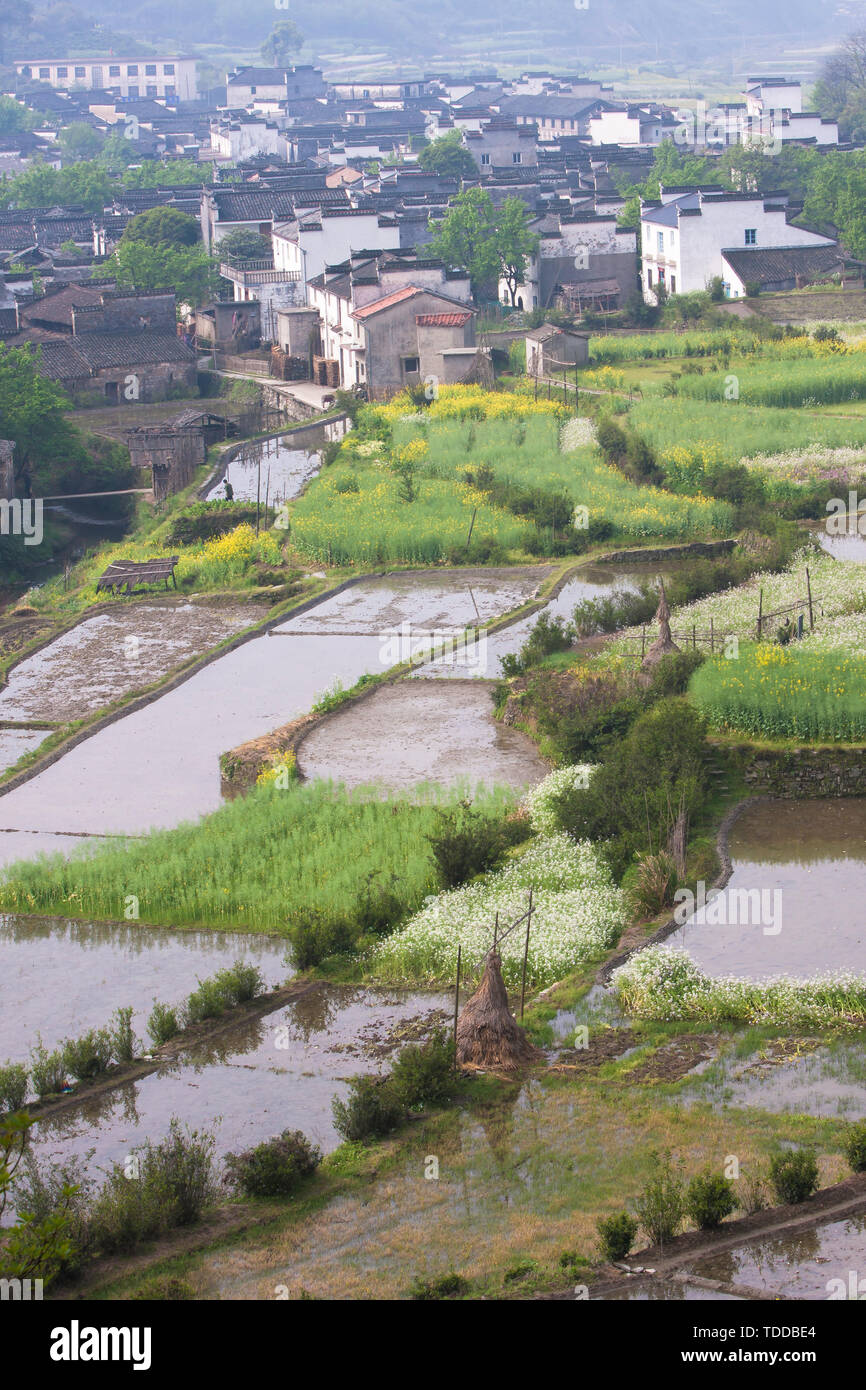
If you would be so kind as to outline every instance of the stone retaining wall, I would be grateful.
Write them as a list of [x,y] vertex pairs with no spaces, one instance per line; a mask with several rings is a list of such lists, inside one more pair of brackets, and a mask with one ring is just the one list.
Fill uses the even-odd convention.
[[733,749],[733,755],[742,768],[746,784],[752,794],[794,799],[866,796],[866,747],[850,746],[826,746],[783,749],[762,749],[747,745]]

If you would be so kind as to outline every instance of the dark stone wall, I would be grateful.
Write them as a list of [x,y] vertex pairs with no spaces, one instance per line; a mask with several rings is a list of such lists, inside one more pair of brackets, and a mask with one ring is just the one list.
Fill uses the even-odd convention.
[[734,757],[742,767],[745,781],[751,793],[794,799],[866,796],[866,747],[848,746],[807,747],[788,749],[762,749],[743,745],[734,750]]

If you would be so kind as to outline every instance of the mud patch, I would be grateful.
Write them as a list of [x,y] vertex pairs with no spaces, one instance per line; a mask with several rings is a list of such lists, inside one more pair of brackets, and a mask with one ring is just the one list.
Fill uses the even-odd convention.
[[305,777],[341,781],[352,787],[374,785],[404,791],[426,781],[450,786],[459,783],[524,787],[539,781],[550,771],[528,736],[495,723],[488,687],[467,681],[457,689],[449,683],[402,682],[376,690],[369,698],[335,714],[312,731],[298,747],[298,766]]
[[70,721],[104,707],[120,697],[149,685],[189,658],[195,657],[266,616],[267,608],[251,604],[198,605],[188,604],[120,605],[116,611],[89,617],[11,670],[7,686],[0,694],[0,720]]
[[672,1083],[679,1080],[700,1064],[709,1061],[715,1054],[719,1041],[717,1035],[703,1035],[678,1037],[657,1050],[652,1056],[639,1063],[619,1080],[626,1084]]
[[629,1029],[608,1029],[603,1032],[590,1035],[588,1046],[584,1048],[575,1048],[565,1047],[557,1054],[556,1061],[548,1068],[551,1073],[561,1072],[570,1074],[597,1069],[606,1062],[617,1059],[641,1043],[639,1036]]

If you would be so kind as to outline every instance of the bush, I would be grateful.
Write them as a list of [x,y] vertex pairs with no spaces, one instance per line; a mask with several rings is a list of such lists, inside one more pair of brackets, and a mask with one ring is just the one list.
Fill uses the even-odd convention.
[[656,855],[644,855],[637,864],[635,881],[630,894],[632,905],[637,916],[650,919],[672,904],[678,884],[677,868],[672,856],[663,850]]
[[48,1160],[42,1166],[31,1148],[25,1152],[21,1168],[14,1180],[15,1206],[37,1224],[52,1223],[61,1218],[66,1232],[66,1245],[56,1272],[68,1277],[76,1274],[92,1252],[93,1237],[90,1225],[90,1213],[94,1183],[85,1174],[83,1160],[76,1157],[60,1163]]
[[850,1125],[846,1132],[844,1140],[844,1150],[847,1161],[854,1172],[866,1172],[866,1121],[860,1121]]
[[31,1056],[31,1081],[35,1092],[40,1099],[48,1095],[60,1092],[66,1083],[66,1072],[60,1051],[47,1052],[40,1039]]
[[20,1110],[24,1105],[28,1088],[28,1073],[26,1067],[19,1063],[8,1063],[0,1069],[0,1112],[14,1112]]
[[386,1079],[370,1076],[360,1076],[350,1082],[349,1096],[345,1102],[336,1097],[331,1101],[335,1127],[343,1140],[359,1141],[383,1136],[393,1131],[403,1119],[403,1108]]
[[173,1117],[166,1137],[157,1144],[147,1141],[143,1147],[141,1167],[142,1181],[155,1196],[166,1225],[172,1227],[191,1225],[199,1219],[203,1211],[215,1201],[218,1193],[213,1160],[215,1140],[212,1134],[189,1129],[182,1130],[180,1121]]
[[452,1096],[455,1085],[455,1051],[453,1042],[444,1029],[439,1029],[422,1045],[409,1045],[401,1051],[392,1068],[389,1086],[402,1106],[409,1109],[426,1104],[440,1105]]
[[288,1195],[294,1192],[306,1177],[310,1176],[321,1162],[321,1151],[310,1143],[301,1130],[286,1130],[280,1135],[239,1154],[228,1154],[225,1161],[226,1169],[225,1181],[238,1192],[250,1197]]
[[94,1248],[105,1254],[129,1254],[143,1242],[155,1238],[163,1228],[163,1216],[155,1193],[139,1179],[128,1178],[124,1164],[117,1163],[110,1171],[93,1204],[90,1225]]
[[573,625],[565,623],[562,617],[551,618],[543,611],[517,654],[507,654],[501,658],[502,673],[508,677],[520,675],[543,660],[549,654],[570,649],[574,642],[576,635]]
[[722,1221],[734,1211],[737,1205],[732,1182],[709,1168],[691,1178],[686,1192],[685,1207],[686,1213],[700,1230],[716,1230]]
[[611,1262],[624,1260],[631,1250],[638,1231],[638,1221],[626,1211],[623,1211],[598,1220],[599,1246],[604,1257]]
[[462,1275],[451,1273],[431,1281],[425,1281],[417,1277],[411,1286],[409,1295],[412,1300],[421,1301],[441,1300],[453,1297],[459,1297],[467,1293],[469,1289],[469,1283]]
[[185,1021],[187,1025],[201,1022],[218,1017],[223,1013],[225,1006],[225,997],[223,989],[215,976],[204,980],[199,980],[198,988],[189,994],[185,1008]]
[[89,1080],[106,1071],[111,1062],[112,1054],[112,1042],[110,1032],[106,1029],[88,1031],[78,1039],[68,1039],[63,1043],[61,1057],[65,1071],[79,1081]]
[[356,940],[356,929],[349,918],[341,915],[328,915],[319,909],[311,908],[302,914],[298,912],[289,925],[292,962],[298,971],[305,971],[317,967],[325,958],[351,952],[354,948]]
[[458,887],[471,878],[494,867],[502,857],[506,846],[501,826],[495,819],[473,810],[464,802],[456,810],[438,811],[439,832],[427,836],[443,889]]
[[149,1036],[154,1046],[158,1047],[173,1038],[181,1031],[181,1027],[176,1009],[171,1006],[154,1001],[154,1006],[147,1021],[146,1028]]
[[250,1001],[262,993],[264,988],[264,980],[260,969],[254,965],[239,960],[231,966],[218,971],[212,980],[221,995],[224,1008],[233,1007],[241,1003]]
[[779,1203],[796,1204],[806,1201],[817,1190],[819,1178],[817,1161],[813,1153],[806,1148],[774,1155],[770,1162],[770,1179]]
[[134,1061],[138,1048],[138,1041],[132,1027],[132,1021],[133,1011],[132,1007],[120,1007],[114,1011],[110,1025],[110,1034],[112,1053],[116,1061],[124,1063]]
[[607,853],[613,871],[619,879],[636,854],[655,853],[664,845],[681,810],[690,818],[701,806],[706,789],[705,750],[705,720],[683,697],[661,700],[635,720],[625,736],[611,747],[585,789],[565,787],[552,803],[560,828],[580,839],[608,841]]
[[661,1246],[671,1241],[679,1232],[685,1213],[685,1198],[683,1180],[667,1154],[653,1156],[654,1173],[635,1203],[640,1223],[653,1244]]

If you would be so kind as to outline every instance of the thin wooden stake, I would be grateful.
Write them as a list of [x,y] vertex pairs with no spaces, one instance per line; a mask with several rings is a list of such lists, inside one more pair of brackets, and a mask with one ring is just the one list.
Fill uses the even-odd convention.
[[477,507],[474,508],[469,531],[467,539],[466,548],[468,550],[477,513]]
[[763,610],[763,589],[761,587],[759,597],[759,609],[757,625],[757,638],[759,642],[762,638],[762,624],[763,620],[762,616]]
[[808,603],[810,624],[810,629],[814,631],[814,618],[809,568],[806,566],[806,576]]
[[520,1018],[522,1023],[524,1015],[525,991],[529,940],[531,923],[533,890],[530,888],[528,913],[527,914],[527,924],[522,972]]
[[455,986],[453,1037],[455,1052],[455,1070],[457,1066],[456,1054],[457,1036],[457,1029],[459,1005],[459,993],[461,966],[461,961],[462,947],[458,943],[458,955]]
[[711,648],[711,652],[714,652],[714,626],[713,619],[711,616],[710,621],[710,630]]

